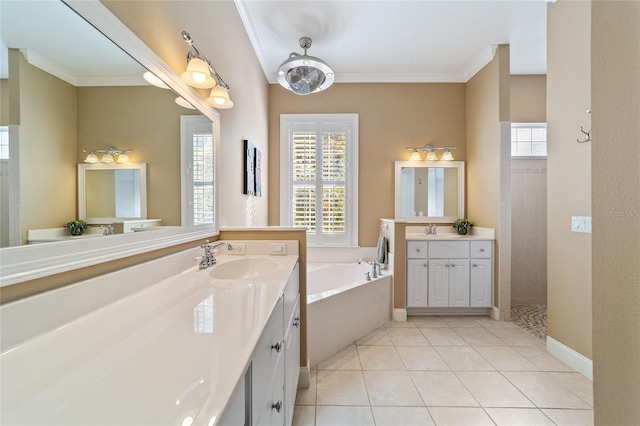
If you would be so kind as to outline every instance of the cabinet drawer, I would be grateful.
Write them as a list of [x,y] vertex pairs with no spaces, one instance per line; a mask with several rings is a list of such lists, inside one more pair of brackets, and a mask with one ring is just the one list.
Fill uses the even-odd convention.
[[492,241],[470,241],[470,258],[492,258]]
[[469,241],[429,241],[428,249],[429,251],[429,258],[469,258]]
[[427,241],[407,241],[407,258],[427,258]]
[[[284,357],[281,356],[276,366],[274,366],[275,375],[271,386],[267,392],[259,396],[264,396],[263,403],[258,406],[253,413],[254,425],[265,426],[281,426],[285,425],[285,411],[284,388],[285,372]],[[255,389],[253,395],[256,396]]]

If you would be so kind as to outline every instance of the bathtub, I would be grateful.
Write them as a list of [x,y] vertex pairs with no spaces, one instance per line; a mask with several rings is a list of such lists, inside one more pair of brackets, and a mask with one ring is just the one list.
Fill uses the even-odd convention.
[[346,346],[391,320],[392,306],[392,286],[391,275],[385,271],[378,278],[367,281],[364,274],[372,268],[365,263],[360,264],[355,262],[351,263],[316,264],[311,262],[307,266],[307,324],[309,365],[314,366],[337,352]]

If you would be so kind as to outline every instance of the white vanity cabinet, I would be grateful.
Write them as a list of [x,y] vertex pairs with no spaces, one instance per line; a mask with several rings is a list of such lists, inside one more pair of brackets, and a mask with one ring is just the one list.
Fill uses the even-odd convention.
[[407,244],[407,271],[406,275],[407,285],[407,307],[428,307],[428,270],[427,241],[409,241]]
[[493,271],[493,240],[470,240],[460,241],[455,236],[449,240],[440,236],[438,241],[415,240],[407,241],[406,288],[406,308],[470,308],[483,307],[487,308],[492,306]]
[[493,265],[493,246],[492,241],[470,241],[470,307],[492,307]]
[[292,275],[276,305],[263,332],[253,357],[250,372],[251,394],[250,409],[251,424],[263,426],[270,425],[290,425],[292,421],[299,371],[300,343],[300,307],[299,284],[299,267],[296,266]]
[[428,303],[428,307],[469,307],[470,294],[469,289],[469,243],[456,241],[429,241]]

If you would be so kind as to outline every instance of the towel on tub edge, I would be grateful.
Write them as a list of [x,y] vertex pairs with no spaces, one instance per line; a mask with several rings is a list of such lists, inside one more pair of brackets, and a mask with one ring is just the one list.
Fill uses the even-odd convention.
[[379,238],[377,246],[377,252],[375,260],[380,264],[386,264],[387,262],[387,246],[386,239],[382,234]]

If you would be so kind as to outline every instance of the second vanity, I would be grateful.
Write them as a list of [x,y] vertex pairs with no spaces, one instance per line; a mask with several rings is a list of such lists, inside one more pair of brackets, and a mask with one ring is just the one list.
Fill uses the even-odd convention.
[[204,252],[201,248],[189,250],[5,305],[0,306],[0,322],[3,337],[0,357],[2,424],[80,424],[159,425],[278,424],[291,424],[299,368],[299,278],[297,241],[269,242],[282,248],[277,255],[269,254],[268,242],[248,242],[240,243],[243,254],[232,254],[221,248],[217,265],[200,271],[197,258]]
[[493,267],[494,237],[493,230],[474,229],[474,234],[465,236],[443,232],[448,227],[437,227],[441,231],[435,235],[426,233],[423,227],[408,227],[406,235],[406,306],[408,314],[459,312],[464,308],[491,308],[493,304]]

